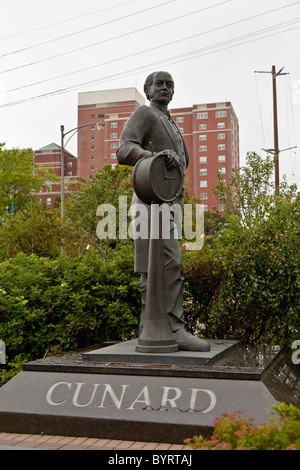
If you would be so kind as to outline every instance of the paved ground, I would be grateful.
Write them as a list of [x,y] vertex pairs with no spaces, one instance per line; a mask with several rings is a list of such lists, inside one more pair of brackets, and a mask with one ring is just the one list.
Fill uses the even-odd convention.
[[20,434],[6,433],[0,433],[0,450],[22,450],[26,449],[47,450],[155,450],[159,451],[168,450],[172,451],[181,450],[191,450],[190,447],[183,445],[163,443],[128,441],[114,440],[94,438],[41,435]]

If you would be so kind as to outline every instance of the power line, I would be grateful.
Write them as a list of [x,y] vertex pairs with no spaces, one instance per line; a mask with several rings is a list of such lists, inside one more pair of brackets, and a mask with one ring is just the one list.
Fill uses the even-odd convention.
[[[289,75],[287,76],[288,80],[286,82],[286,92],[289,97],[290,105],[292,120],[292,132],[289,131],[289,144],[291,147],[292,143],[292,138],[294,137],[294,143],[296,144],[296,148],[298,147],[297,144],[297,137],[295,125],[295,120],[293,103],[292,94],[292,88],[290,80],[290,76]],[[291,151],[289,152],[290,158],[290,166],[293,178],[293,183],[294,183],[296,164],[297,149],[293,151],[293,156],[291,155]],[[290,129],[289,120],[289,113],[288,106],[287,107],[287,116],[288,126],[289,124],[288,130]],[[287,100],[286,99],[288,105],[288,100],[287,98]]]
[[283,66],[277,73],[275,64],[272,67],[272,71],[256,71],[255,73],[272,73],[272,80],[273,102],[273,114],[274,136],[274,149],[267,149],[269,150],[261,149],[274,155],[275,173],[275,194],[279,194],[280,179],[279,166],[279,156],[280,152],[291,149],[297,147],[290,147],[280,151],[279,144],[278,119],[277,91],[277,76],[288,75],[286,72],[282,72],[284,68]]
[[258,90],[257,77],[255,74],[255,81],[256,95],[259,111],[260,118],[261,122],[262,131],[263,141],[264,144],[262,145],[265,145],[265,135],[263,121],[262,117],[262,113],[260,104],[260,100]]
[[79,34],[83,32],[89,31],[96,28],[113,23],[114,22],[122,20],[139,14],[159,7],[173,2],[176,0],[169,0],[165,2],[155,6],[149,7],[140,11],[128,14],[123,16],[116,19],[110,20],[103,23],[86,28],[55,38],[45,41],[41,43],[30,46],[14,51],[4,54],[0,55],[0,58],[12,55],[29,50],[30,49],[38,47],[44,45],[69,37]]
[[[156,66],[163,64],[168,64],[169,65],[178,63],[189,60],[192,60],[201,56],[223,51],[231,48],[246,44],[290,31],[299,28],[300,26],[297,27],[267,35],[260,38],[257,38],[245,41],[239,44],[230,45],[211,52],[202,52],[206,48],[176,56],[158,61],[148,65],[142,66],[119,73],[118,73],[98,79],[75,85],[58,90],[27,98],[13,102],[0,105],[0,108],[8,107],[18,105],[26,102],[49,97],[56,95],[67,93],[67,92],[104,82],[114,79],[118,79],[123,78],[151,69]],[[221,43],[216,44],[207,48],[208,49],[229,43],[235,40],[231,38],[231,40]],[[188,56],[192,54],[196,54],[193,58]],[[247,35],[237,38],[239,40]],[[255,33],[249,33],[252,35]]]
[[[205,34],[207,32],[203,32],[197,34],[180,39],[167,43],[147,49],[142,51],[117,58],[98,64],[88,67],[50,78],[26,85],[8,90],[2,92],[2,94],[16,91],[33,86],[42,84],[52,80],[61,78],[78,73],[96,68],[102,66],[106,65],[122,60],[135,57],[139,55],[143,54],[172,45],[197,37],[197,36]],[[299,18],[282,23],[254,32],[228,40],[228,41],[215,44],[206,47],[200,50],[201,51],[209,50],[210,48],[214,48],[220,45],[226,44],[231,42],[236,41],[269,31],[285,26],[293,24],[299,22],[300,18]],[[224,25],[223,28],[229,26],[231,25]],[[192,52],[187,53],[192,55]],[[199,50],[195,51],[199,53]]]
[[137,33],[145,31],[161,25],[169,23],[195,14],[211,8],[217,7],[232,0],[228,0],[203,8],[195,10],[191,12],[184,14],[178,16],[167,20],[162,21],[158,23],[143,27],[133,31],[116,36],[112,38],[105,39],[98,42],[69,51],[45,58],[26,64],[2,71],[0,73],[5,73],[13,71],[22,68],[34,65],[56,58],[64,56],[71,53],[80,51],[85,49],[91,47],[109,42],[116,39],[120,39],[131,35]]
[[[18,69],[27,67],[38,64],[45,61],[64,56],[71,53],[80,51],[85,49],[91,47],[109,42],[116,39],[120,39],[125,37],[136,33],[145,31],[164,24],[198,13],[209,8],[216,7],[223,4],[228,2],[223,2],[219,3],[209,6],[211,7],[202,8],[189,13],[185,14],[148,26],[120,35],[116,36],[112,38],[105,39],[101,41],[72,50],[49,57],[44,58],[33,62],[2,71],[0,71],[0,74],[10,72]],[[274,9],[249,17],[218,27],[207,30],[196,35],[191,37],[207,34],[213,32],[251,20],[292,6],[300,2],[295,2],[288,5]]]
[[23,35],[38,31],[55,26],[68,22],[83,18],[89,16],[102,12],[131,3],[138,1],[136,0],[129,0],[112,6],[111,6],[85,14],[82,14],[79,16],[74,17],[63,20],[36,28],[17,33],[12,35],[0,38],[0,41],[9,39]]

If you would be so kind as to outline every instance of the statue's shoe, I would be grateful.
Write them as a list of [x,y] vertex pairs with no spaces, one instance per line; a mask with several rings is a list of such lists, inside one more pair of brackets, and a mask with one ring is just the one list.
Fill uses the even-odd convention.
[[181,328],[174,332],[175,336],[175,340],[180,350],[187,351],[210,351],[210,344],[206,340],[199,338],[195,337],[191,334],[187,332],[182,328]]

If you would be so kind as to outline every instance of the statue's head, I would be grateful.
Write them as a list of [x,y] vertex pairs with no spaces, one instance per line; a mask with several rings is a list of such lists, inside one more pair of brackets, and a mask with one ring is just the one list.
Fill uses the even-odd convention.
[[146,96],[149,101],[155,102],[163,106],[167,106],[172,99],[174,92],[174,81],[171,75],[168,72],[160,71],[151,73],[146,79],[144,86],[144,91]]

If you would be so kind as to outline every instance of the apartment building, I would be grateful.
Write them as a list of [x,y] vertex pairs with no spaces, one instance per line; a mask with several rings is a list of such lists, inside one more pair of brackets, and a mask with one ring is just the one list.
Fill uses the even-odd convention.
[[232,174],[232,169],[239,166],[239,126],[237,117],[230,102],[220,102],[218,103],[201,104],[188,108],[175,109],[171,110],[171,115],[173,119],[179,127],[189,150],[190,156],[190,163],[186,173],[187,185],[190,195],[195,195],[199,196],[204,206],[205,210],[212,211],[214,206],[222,212],[223,206],[217,199],[212,190],[217,186],[218,180],[217,175],[219,171],[227,183]]
[[[79,93],[78,110],[78,127],[88,123],[92,123],[92,125],[80,129],[78,133],[78,175],[85,179],[94,174],[106,163],[113,164],[117,164],[116,151],[119,145],[119,141],[122,130],[128,119],[137,107],[145,103],[145,100],[135,88],[127,88],[123,89]],[[104,122],[105,126],[103,130],[97,130],[97,122]]]
[[[190,107],[170,110],[173,119],[180,129],[187,145],[190,156],[190,163],[186,173],[187,185],[190,195],[196,195],[200,197],[205,210],[212,211],[214,207],[222,211],[223,207],[214,195],[212,190],[217,184],[217,173],[221,172],[222,176],[226,181],[231,177],[233,167],[239,167],[239,127],[238,120],[231,102],[221,102],[217,103],[200,104]],[[79,131],[78,140],[78,173],[83,179],[94,173],[106,162],[113,164],[117,163],[116,154],[121,133],[126,122],[135,109],[141,104],[145,104],[145,100],[135,88],[123,89],[94,92],[80,93],[78,107],[78,126],[91,122],[95,123],[93,127],[84,127]],[[104,131],[96,131],[96,121],[105,122]]]
[[[200,198],[205,210],[212,211],[215,206],[219,211],[223,210],[222,203],[218,201],[212,190],[217,186],[217,175],[218,171],[227,182],[231,177],[233,168],[239,167],[239,123],[231,102],[216,102],[218,103],[197,104],[190,107],[169,110],[173,119],[180,129],[189,151],[190,161],[186,174],[186,185],[191,196],[196,195]],[[129,118],[138,106],[146,103],[145,98],[134,88],[118,89],[78,93],[78,159],[66,152],[66,177],[78,176],[83,179],[88,179],[90,175],[94,175],[106,162],[114,166],[117,162],[116,153],[123,128]],[[57,156],[61,148],[53,144],[36,152],[36,162],[43,164],[53,162],[58,166]],[[52,203],[52,195],[48,194],[47,205]],[[104,129],[96,125],[104,122]]]
[[[35,163],[42,167],[50,167],[54,169],[57,177],[61,178],[61,147],[54,143],[52,143],[34,152]],[[65,174],[64,172],[66,193],[72,192],[73,186],[77,180],[77,163],[78,159],[68,151],[64,149],[64,164]],[[49,208],[53,207],[55,200],[61,196],[61,185],[59,181],[56,183],[52,183],[48,182],[47,187],[44,188],[38,195],[44,204]]]

